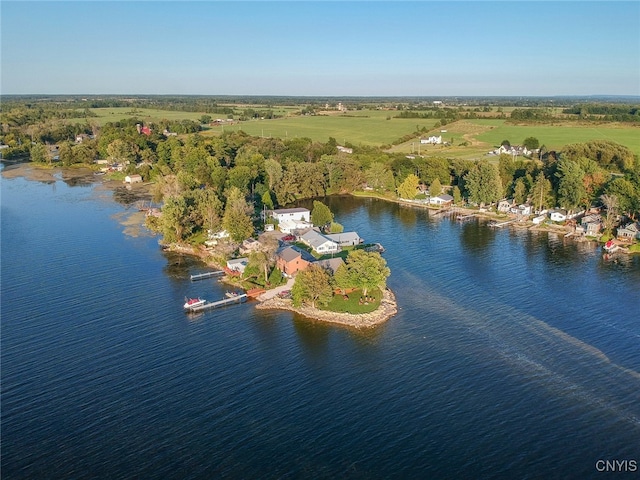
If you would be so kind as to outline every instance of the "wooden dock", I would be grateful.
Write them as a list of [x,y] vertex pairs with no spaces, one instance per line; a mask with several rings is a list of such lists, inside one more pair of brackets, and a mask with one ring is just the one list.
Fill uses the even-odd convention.
[[221,271],[206,272],[201,274],[191,275],[190,277],[191,281],[195,281],[213,277],[216,276],[220,276],[224,274],[225,272],[221,270]]
[[473,214],[461,215],[457,217],[456,218],[457,221],[463,222],[470,219],[474,218],[476,215],[475,213],[471,213]]
[[490,227],[497,228],[502,228],[502,227],[515,222],[517,220],[507,220],[509,221],[499,222],[494,222],[496,221],[491,222],[488,224]]
[[202,305],[189,308],[188,311],[191,312],[199,312],[205,310],[226,306],[227,305],[243,303],[247,301],[247,294],[239,294],[239,295],[217,301],[212,302],[208,302]]

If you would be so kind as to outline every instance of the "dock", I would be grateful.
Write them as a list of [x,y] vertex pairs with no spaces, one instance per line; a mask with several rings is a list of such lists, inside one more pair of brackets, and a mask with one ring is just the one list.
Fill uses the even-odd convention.
[[191,281],[195,281],[213,277],[216,276],[220,276],[224,274],[225,272],[221,270],[221,271],[206,272],[201,274],[191,275],[190,277]]
[[225,298],[221,300],[212,302],[206,302],[205,304],[198,306],[189,308],[188,311],[193,313],[215,308],[222,307],[227,305],[243,303],[247,301],[247,294],[240,294],[229,298]]
[[475,213],[471,213],[473,214],[461,215],[457,217],[456,218],[457,221],[463,222],[470,219],[474,218],[476,215]]
[[498,228],[502,228],[502,227],[515,222],[517,220],[507,220],[509,221],[497,222],[494,221],[487,224],[491,227]]

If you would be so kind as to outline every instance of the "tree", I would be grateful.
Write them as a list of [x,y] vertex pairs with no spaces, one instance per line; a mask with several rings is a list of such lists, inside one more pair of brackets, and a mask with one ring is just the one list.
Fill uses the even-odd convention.
[[265,190],[265,191],[261,198],[262,203],[266,208],[270,209],[274,209],[274,205],[270,190]]
[[51,159],[48,153],[47,147],[41,143],[37,143],[31,147],[30,156],[32,162],[43,163],[47,162],[51,163]]
[[606,216],[604,221],[604,225],[605,231],[610,232],[612,231],[613,226],[617,214],[618,200],[615,195],[611,195],[603,194],[600,198],[602,202],[606,209]]
[[337,222],[331,222],[329,229],[330,234],[336,234],[341,233],[345,230],[344,229],[343,225]]
[[328,272],[319,266],[311,265],[310,267],[298,273],[294,284],[291,291],[293,303],[297,306],[309,302],[314,309],[317,303],[325,305],[332,299],[333,291],[331,284],[331,278]]
[[244,196],[240,190],[235,187],[231,187],[228,193],[222,225],[224,229],[228,232],[232,240],[236,242],[241,242],[251,236],[255,232],[251,218],[252,208],[246,201]]
[[283,170],[281,164],[277,161],[273,159],[269,158],[264,161],[264,168],[265,172],[266,172],[269,190],[274,191],[276,185],[278,185],[282,178],[283,174]]
[[189,212],[186,200],[183,196],[173,196],[166,199],[162,209],[161,224],[165,242],[180,242],[190,233],[191,229],[190,223],[188,222]]
[[457,185],[452,188],[453,203],[456,205],[460,204],[462,201],[462,196],[460,190],[460,189]]
[[495,164],[489,163],[485,161],[480,161],[474,165],[464,177],[467,190],[469,194],[469,201],[481,204],[488,204],[498,201],[502,196],[503,190],[498,168]]
[[558,191],[558,198],[560,205],[568,210],[573,210],[585,202],[587,196],[583,181],[585,173],[580,167],[577,162],[571,160],[563,159],[558,163],[558,171],[555,175],[559,178]]
[[[244,273],[254,271],[258,272],[257,276],[263,273],[265,285],[268,282],[269,270],[271,263],[270,259],[267,253],[263,251],[254,251],[256,252],[251,252],[248,258],[248,263]],[[247,275],[244,276],[247,278]]]
[[538,149],[540,144],[538,139],[534,137],[526,137],[523,142],[523,146],[527,148],[529,150],[534,150]]
[[322,227],[329,224],[334,220],[334,216],[327,205],[320,201],[313,201],[313,209],[311,213],[311,221],[315,227],[316,226]]
[[415,198],[420,180],[416,175],[411,173],[406,178],[398,187],[397,189],[398,197],[406,199],[411,199]]
[[435,178],[431,184],[429,188],[429,190],[430,196],[435,197],[441,194],[442,190],[442,186],[439,179]]
[[386,285],[386,280],[390,274],[390,270],[386,265],[386,261],[378,252],[367,252],[364,250],[352,250],[347,257],[344,265],[340,266],[336,272],[335,279],[337,286],[341,288],[361,288],[363,291],[363,295],[367,295],[369,289],[378,288],[384,289]]
[[516,180],[514,188],[514,200],[516,204],[522,204],[526,202],[527,196],[527,189],[524,181],[522,177],[521,177]]
[[619,210],[632,218],[636,218],[636,214],[640,209],[640,188],[636,188],[630,179],[618,177],[611,181],[607,186],[605,190],[606,194],[617,197]]
[[531,190],[531,198],[533,205],[537,206],[539,212],[554,205],[553,189],[550,181],[545,176],[543,172],[539,172],[534,183],[533,184]]

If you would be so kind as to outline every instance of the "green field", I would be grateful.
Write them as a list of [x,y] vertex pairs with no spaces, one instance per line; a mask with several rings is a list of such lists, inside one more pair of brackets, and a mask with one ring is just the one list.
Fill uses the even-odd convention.
[[[114,122],[129,118],[135,118],[150,122],[156,122],[163,119],[172,120],[191,120],[196,121],[204,114],[202,113],[140,108],[133,109],[128,107],[116,107],[112,108],[95,108],[90,110],[99,116],[96,117],[80,118],[81,117],[68,119],[68,123],[83,123],[88,120],[91,123],[95,123],[101,126],[109,122]],[[210,116],[215,118],[215,114]]]
[[[475,119],[456,121],[441,128],[447,131],[442,134],[444,140],[452,143],[452,147],[421,145],[417,138],[393,147],[391,151],[429,155],[440,155],[452,158],[479,158],[506,139],[512,144],[521,144],[525,138],[533,136],[550,150],[560,150],[564,145],[592,140],[609,140],[626,146],[640,156],[640,127],[622,124],[511,125],[500,119]],[[435,127],[436,119],[405,119],[393,118],[398,112],[377,110],[357,110],[329,115],[299,116],[290,115],[299,109],[292,107],[272,107],[274,112],[291,116],[277,119],[252,120],[221,127],[212,127],[202,133],[206,135],[218,135],[224,131],[241,130],[253,136],[288,138],[308,137],[315,141],[326,142],[331,136],[340,144],[379,146],[389,144],[419,128],[427,128],[430,134],[439,135],[441,129]],[[88,120],[99,125],[128,118],[136,118],[150,122],[156,122],[162,119],[173,120],[198,120],[204,113],[121,107],[123,108],[98,108],[91,110],[99,115]],[[250,107],[234,105],[238,112]],[[84,118],[70,119],[70,122],[85,122]]]
[[216,127],[210,130],[213,134],[218,134],[223,131],[230,131],[241,130],[251,135],[256,136],[285,138],[308,137],[315,141],[325,142],[332,136],[339,144],[350,143],[356,145],[369,145],[376,146],[390,143],[403,136],[416,130],[417,126],[430,128],[436,120],[410,119],[403,119],[393,118],[394,112],[368,110],[348,112],[344,114],[288,117],[279,119],[265,120],[256,120],[240,123],[232,126]]
[[640,154],[640,127],[634,127],[630,125],[601,124],[597,125],[563,125],[559,126],[547,125],[518,126],[505,124],[504,121],[488,120],[476,120],[472,122],[489,125],[490,129],[476,136],[477,140],[492,145],[498,145],[504,140],[509,140],[511,144],[521,144],[526,137],[534,137],[538,139],[541,145],[545,145],[550,150],[559,150],[565,145],[573,143],[580,143],[592,140],[609,140],[626,146],[636,154]]

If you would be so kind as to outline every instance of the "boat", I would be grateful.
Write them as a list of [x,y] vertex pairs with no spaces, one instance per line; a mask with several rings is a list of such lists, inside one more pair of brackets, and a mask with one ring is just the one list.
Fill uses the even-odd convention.
[[195,298],[185,298],[184,310],[185,309],[186,310],[206,304],[206,300],[198,297]]
[[237,292],[231,292],[227,291],[225,294],[226,297],[229,298],[233,298],[239,296],[237,295],[241,295]]

